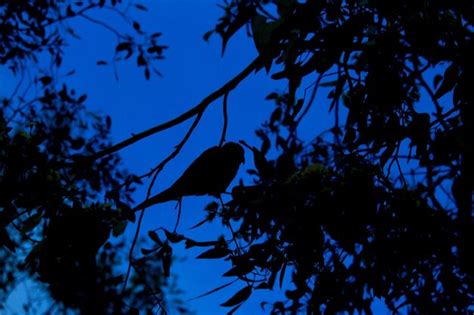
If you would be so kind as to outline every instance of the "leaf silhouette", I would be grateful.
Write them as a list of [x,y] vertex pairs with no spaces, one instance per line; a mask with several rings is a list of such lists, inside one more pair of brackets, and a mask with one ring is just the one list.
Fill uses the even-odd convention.
[[229,307],[237,305],[242,303],[247,300],[250,296],[252,292],[252,288],[251,286],[247,286],[240,290],[234,295],[225,302],[220,305],[222,306]]
[[231,252],[228,248],[224,247],[217,247],[206,251],[197,256],[198,259],[214,259],[221,258],[225,257],[231,253]]
[[234,280],[230,282],[220,286],[207,292],[195,297],[188,300],[189,301],[204,297],[209,295],[213,293],[223,289],[231,285],[237,281],[239,280],[237,279]]

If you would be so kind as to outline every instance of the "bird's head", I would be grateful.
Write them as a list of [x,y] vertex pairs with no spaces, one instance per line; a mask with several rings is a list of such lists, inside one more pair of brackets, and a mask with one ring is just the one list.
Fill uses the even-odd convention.
[[234,160],[239,162],[239,164],[244,163],[245,161],[244,150],[241,145],[238,144],[234,142],[227,142],[222,148],[226,153],[228,157],[232,158]]

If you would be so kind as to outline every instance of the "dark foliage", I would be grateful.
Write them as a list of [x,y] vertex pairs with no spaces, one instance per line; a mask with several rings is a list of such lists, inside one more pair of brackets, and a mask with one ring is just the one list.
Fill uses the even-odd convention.
[[[15,97],[21,106],[14,106],[13,98],[4,98],[0,122],[0,211],[0,255],[4,258],[6,251],[26,253],[23,269],[47,284],[53,298],[84,313],[138,313],[139,304],[150,312],[162,304],[163,286],[172,266],[173,244],[183,242],[187,248],[205,248],[198,258],[229,260],[233,267],[224,274],[245,284],[221,304],[233,313],[258,290],[272,290],[277,285],[286,289],[286,300],[270,304],[271,314],[370,313],[373,300],[383,300],[390,311],[417,314],[465,314],[474,307],[472,243],[474,224],[472,216],[473,177],[472,122],[474,67],[471,59],[474,54],[474,5],[471,1],[293,0],[229,0],[222,7],[224,12],[215,29],[205,34],[206,41],[214,32],[222,38],[222,52],[235,33],[244,28],[253,39],[259,57],[240,73],[186,113],[110,147],[107,137],[110,121],[84,111],[85,98],[47,74],[35,79],[42,92],[31,102]],[[275,104],[273,113],[256,133],[262,144],[258,147],[242,142],[254,160],[253,183],[236,185],[226,202],[208,204],[206,217],[197,227],[218,219],[229,229],[228,237],[202,242],[162,228],[148,234],[153,248],[143,248],[141,259],[132,258],[135,238],[128,258],[133,274],[131,285],[116,289],[123,281],[116,269],[121,262],[119,252],[121,245],[110,241],[111,235],[120,235],[128,221],[136,220],[130,208],[132,185],[147,177],[153,177],[145,203],[150,206],[150,192],[158,173],[179,153],[210,103],[223,96],[224,122],[221,144],[225,139],[227,124],[227,96],[253,70],[266,70],[273,79],[289,82],[286,92],[269,94],[267,99]],[[0,3],[2,17],[0,61],[18,74],[29,60],[37,61],[39,52],[47,52],[59,67],[63,37],[54,29],[57,21],[81,15],[87,10],[108,6],[114,10],[117,1],[84,4],[40,1],[34,6],[27,1]],[[195,116],[195,123],[167,159],[143,176],[128,175],[121,167],[116,151],[146,137],[179,124]],[[147,35],[136,21],[129,24],[143,43],[119,33],[115,59],[136,57],[137,65],[144,68],[148,79],[151,59],[160,59],[164,47],[156,43],[159,33]],[[308,119],[318,91],[327,92],[326,100],[317,105],[328,109],[332,127],[309,141],[299,136],[301,122]],[[15,281],[15,258],[0,261],[5,294]],[[207,194],[181,187],[181,195]],[[80,229],[87,229],[91,233],[79,235]]]
[[[0,1],[0,65],[9,69],[12,77],[18,79],[18,84],[10,96],[2,96],[0,112],[0,268],[0,309],[12,289],[27,278],[43,284],[42,291],[48,291],[51,298],[24,306],[24,313],[45,312],[45,304],[52,304],[47,313],[53,314],[66,310],[78,311],[82,314],[115,314],[135,312],[131,305],[140,305],[149,312],[165,305],[166,301],[178,306],[182,301],[165,298],[165,291],[173,295],[177,292],[163,275],[161,260],[135,267],[142,272],[133,277],[128,288],[122,291],[123,279],[120,268],[126,261],[124,244],[115,239],[123,233],[128,221],[135,221],[131,208],[133,185],[140,181],[124,170],[117,154],[94,160],[81,158],[110,147],[109,134],[112,119],[88,111],[85,106],[87,95],[78,93],[55,74],[61,65],[67,40],[75,36],[75,30],[68,26],[67,21],[78,17],[88,20],[90,11],[106,9],[126,17],[120,10],[119,1]],[[146,34],[137,22],[130,22],[131,34],[120,32],[102,21],[90,20],[90,22],[107,28],[117,35],[116,54],[111,62],[136,56],[139,67],[143,67],[148,79],[153,59],[161,59],[164,47],[157,44],[158,33]],[[178,313],[188,312],[182,306]],[[30,92],[33,85],[37,92]]]
[[[402,311],[417,314],[464,314],[474,306],[472,246],[472,179],[472,120],[473,94],[468,87],[474,74],[472,58],[474,53],[473,28],[474,6],[472,1],[447,2],[443,1],[236,1],[227,1],[224,14],[214,31],[222,37],[224,47],[238,29],[247,25],[261,59],[261,65],[269,72],[273,67],[272,79],[288,81],[288,92],[281,94],[273,93],[267,98],[275,102],[275,111],[257,134],[263,142],[260,149],[246,145],[254,155],[254,184],[236,186],[232,192],[232,200],[224,205],[209,208],[209,221],[219,216],[224,223],[234,225],[233,240],[203,253],[206,258],[219,258],[230,260],[234,266],[224,276],[237,276],[249,286],[236,294],[226,306],[238,305],[248,299],[252,290],[271,289],[291,275],[292,288],[286,291],[287,300],[273,304],[272,313],[315,313],[358,312],[371,313],[370,307],[375,298],[382,299],[392,312]],[[297,134],[299,124],[311,106],[318,87],[328,92],[328,108],[334,118],[333,127],[310,142],[303,141]],[[319,77],[312,83],[314,95],[307,100],[302,82],[314,73]],[[266,158],[272,143],[279,154],[273,159]]]

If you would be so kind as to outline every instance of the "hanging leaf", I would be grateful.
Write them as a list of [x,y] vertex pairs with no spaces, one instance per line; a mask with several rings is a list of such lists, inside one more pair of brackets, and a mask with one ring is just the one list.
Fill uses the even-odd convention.
[[190,301],[204,297],[221,290],[231,285],[237,281],[239,280],[237,279],[234,280],[230,282],[220,286],[207,292],[195,297],[188,300],[189,301]]
[[254,269],[254,265],[249,261],[243,261],[229,270],[223,274],[224,277],[237,276],[243,276],[253,271]]
[[228,312],[227,311],[227,315],[231,315],[235,313],[241,306],[243,304],[239,304],[233,308]]
[[149,231],[148,234],[149,237],[156,243],[161,246],[163,245],[163,244],[157,233],[154,231]]
[[148,11],[147,7],[141,4],[135,4],[135,7],[140,10],[143,11]]
[[119,43],[116,47],[116,53],[125,52],[126,52],[124,59],[128,59],[129,58],[133,55],[133,51],[131,43],[127,42],[121,42],[123,43]]
[[202,253],[198,256],[196,257],[199,259],[216,259],[225,257],[231,253],[231,252],[228,248],[224,247],[216,247]]
[[172,233],[165,229],[164,231],[167,238],[171,243],[177,243],[182,241],[186,239],[185,238],[183,235],[175,233],[175,232]]
[[252,287],[250,286],[246,286],[248,287],[245,287],[239,291],[225,302],[220,305],[222,306],[229,307],[237,305],[242,303],[247,300],[250,296],[252,292]]

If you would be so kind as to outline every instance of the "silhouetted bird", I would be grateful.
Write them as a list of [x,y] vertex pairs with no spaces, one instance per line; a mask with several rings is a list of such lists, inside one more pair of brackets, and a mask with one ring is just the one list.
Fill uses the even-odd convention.
[[182,196],[201,195],[206,195],[218,196],[224,192],[238,171],[240,164],[244,162],[244,149],[238,144],[233,142],[229,142],[221,147],[212,147],[203,152],[184,172],[171,187],[139,204],[134,210],[136,211],[156,204],[172,200],[179,200]]

